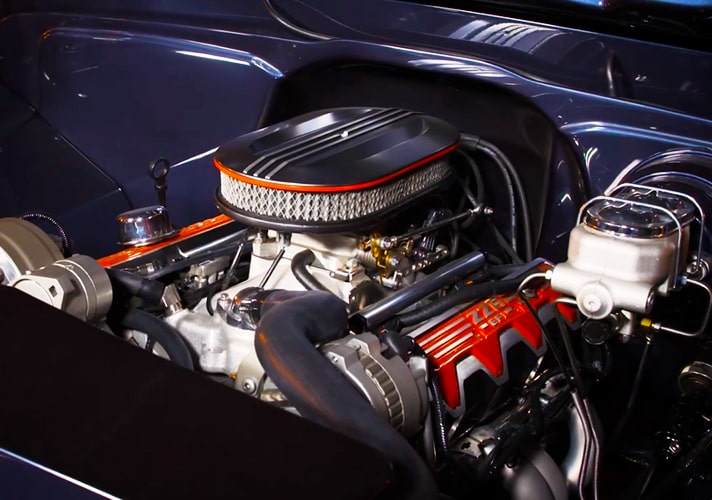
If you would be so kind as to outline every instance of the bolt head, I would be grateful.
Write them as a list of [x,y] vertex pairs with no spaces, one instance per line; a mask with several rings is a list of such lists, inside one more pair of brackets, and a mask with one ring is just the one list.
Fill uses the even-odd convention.
[[242,384],[242,388],[245,393],[252,394],[256,391],[257,387],[256,381],[253,379],[249,378],[244,380]]
[[670,454],[674,455],[678,454],[681,450],[681,446],[679,442],[675,441],[671,442],[670,442],[668,446],[668,450]]
[[595,295],[586,295],[582,301],[583,305],[587,311],[591,313],[595,313],[600,310],[602,304],[600,298]]
[[228,294],[223,292],[218,297],[217,302],[218,306],[224,310],[228,309],[230,304],[232,301],[229,295]]

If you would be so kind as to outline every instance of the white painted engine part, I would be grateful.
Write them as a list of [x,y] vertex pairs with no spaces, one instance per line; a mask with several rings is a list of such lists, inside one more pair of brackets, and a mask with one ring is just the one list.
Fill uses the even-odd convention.
[[[176,328],[197,354],[201,369],[207,372],[225,374],[234,378],[236,389],[268,401],[283,401],[284,397],[265,374],[254,349],[255,327],[260,318],[251,316],[251,312],[258,311],[262,300],[274,290],[305,290],[291,270],[292,258],[308,248],[315,256],[310,272],[323,286],[346,302],[350,300],[352,290],[359,284],[370,280],[354,256],[358,253],[357,238],[346,235],[316,235],[294,234],[288,241],[271,232],[254,240],[248,279],[226,290],[215,299],[214,314],[209,314],[205,298],[192,310],[182,309],[165,317],[165,321]],[[388,357],[383,354],[385,348],[374,334],[366,333],[359,335],[349,335],[320,347],[323,353],[358,389],[380,415],[406,436],[411,436],[419,430],[427,412],[426,370],[423,359],[416,357],[407,363],[398,356]]]
[[665,296],[678,287],[687,260],[690,243],[690,224],[695,218],[696,210],[702,213],[696,202],[687,195],[648,186],[622,185],[613,197],[596,197],[581,208],[578,225],[571,231],[567,261],[554,267],[551,277],[551,284],[554,289],[575,299],[582,314],[594,319],[603,319],[618,309],[646,314],[650,312],[656,296]]
[[[357,253],[358,244],[356,236],[333,234],[316,235],[302,234],[293,234],[289,241],[280,241],[276,233],[271,232],[265,235],[261,235],[253,241],[249,275],[248,279],[228,289],[213,299],[215,310],[225,309],[242,289],[261,286],[266,289],[305,290],[295,277],[291,269],[292,260],[296,254],[307,249],[314,253],[315,259],[309,271],[323,286],[346,302],[350,300],[351,292],[359,283],[370,280],[354,257]],[[218,314],[210,315],[204,298],[193,310],[184,309],[166,317],[165,321],[177,329],[198,355],[200,366],[204,371],[229,375],[237,378],[239,388],[241,380],[238,373],[244,360],[253,352],[254,330],[231,324]],[[283,247],[284,253],[276,264],[267,281],[263,283],[264,278]],[[255,368],[247,368],[252,379],[255,375]]]

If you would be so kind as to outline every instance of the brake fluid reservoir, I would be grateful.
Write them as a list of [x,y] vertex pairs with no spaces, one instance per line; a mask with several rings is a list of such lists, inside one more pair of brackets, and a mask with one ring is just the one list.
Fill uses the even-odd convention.
[[646,186],[625,185],[612,197],[596,197],[582,207],[578,224],[570,234],[568,260],[553,269],[551,283],[555,290],[575,298],[583,315],[596,319],[604,318],[616,310],[625,310],[642,313],[649,313],[656,295],[666,296],[675,288],[687,257],[690,235],[690,223],[694,220],[696,211],[694,204],[685,195]]

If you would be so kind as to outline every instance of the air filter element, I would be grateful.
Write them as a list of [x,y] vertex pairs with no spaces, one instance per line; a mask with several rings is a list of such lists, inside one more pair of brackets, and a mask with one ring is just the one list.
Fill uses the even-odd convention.
[[221,174],[221,183],[216,195],[218,208],[235,219],[252,226],[294,232],[319,232],[350,231],[363,228],[441,185],[449,178],[452,170],[445,157],[458,146],[459,132],[452,125],[433,117],[398,109],[366,108],[338,108],[306,114],[239,137],[218,149],[214,162]]

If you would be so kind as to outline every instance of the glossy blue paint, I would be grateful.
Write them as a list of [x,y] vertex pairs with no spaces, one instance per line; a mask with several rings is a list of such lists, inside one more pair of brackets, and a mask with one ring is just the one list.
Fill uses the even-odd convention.
[[[572,6],[581,5],[598,8],[602,10],[614,9],[624,7],[635,7],[640,5],[640,2],[636,0],[631,1],[623,0],[563,0],[564,4],[572,4]],[[651,4],[655,4],[663,6],[680,7],[680,8],[691,7],[699,8],[700,7],[712,7],[712,2],[705,0],[647,0]],[[559,2],[550,2],[553,3],[561,3]]]
[[538,255],[545,255],[554,262],[565,260],[569,235],[568,222],[573,220],[577,217],[579,208],[586,200],[586,180],[581,171],[576,168],[576,158],[572,158],[570,152],[559,146],[553,151],[551,156],[552,168],[547,195],[548,205],[548,213],[544,218],[541,231],[539,236]]
[[[272,85],[282,73],[268,62],[246,51],[163,36],[146,35],[133,31],[102,30],[79,28],[63,28],[46,31],[38,50],[39,65],[42,76],[40,85],[41,113],[63,132],[69,141],[100,165],[124,188],[133,207],[150,204],[156,199],[152,186],[145,176],[149,162],[162,156],[176,162],[185,160],[252,128],[258,119]],[[185,164],[172,170],[170,176],[170,208],[177,223],[182,224],[212,215],[212,211],[200,210],[211,198],[218,177],[206,158],[205,169],[194,169]]]
[[[38,211],[61,215],[61,220],[75,241],[76,246],[91,254],[113,248],[117,238],[111,222],[115,214],[128,208],[129,204],[116,183],[69,143],[62,136],[34,112],[12,132],[0,140],[0,212],[3,216]],[[97,229],[106,227],[109,231]]]
[[13,133],[32,117],[33,111],[31,107],[24,102],[16,95],[11,92],[7,87],[0,85],[0,140],[4,139]]
[[[275,0],[285,11],[314,30],[340,37],[362,39],[429,48],[471,56],[494,62],[533,79],[590,92],[607,94],[606,65],[610,55],[615,53],[632,87],[628,97],[680,110],[687,113],[712,117],[710,98],[711,55],[707,53],[626,39],[618,37],[507,18],[389,0],[364,0],[360,2],[331,2],[327,0]],[[379,11],[379,16],[361,16],[360,11]]]
[[25,499],[30,500],[51,498],[57,500],[82,500],[115,499],[115,497],[67,476],[22,457],[8,450],[0,448],[0,497],[8,499]]
[[[90,213],[98,214],[103,199],[102,218],[125,194],[131,207],[154,202],[155,196],[145,171],[149,162],[162,155],[177,165],[169,176],[168,204],[178,225],[214,214],[212,194],[217,182],[209,152],[227,140],[258,126],[286,81],[320,67],[364,62],[399,71],[413,69],[429,74],[458,76],[472,82],[504,89],[538,108],[566,137],[576,157],[551,161],[549,229],[542,228],[542,247],[555,239],[552,231],[570,224],[571,210],[557,210],[561,204],[604,189],[627,164],[671,147],[712,146],[712,55],[704,53],[517,20],[387,0],[363,0],[359,3],[312,0],[277,2],[284,11],[306,27],[339,38],[323,42],[302,40],[269,18],[258,0],[235,2],[225,0],[161,2],[157,1],[103,2],[46,0],[33,2],[32,9],[4,18],[0,25],[0,80],[114,182],[91,200],[77,198],[71,208],[62,206],[59,214],[77,222]],[[626,98],[610,96],[604,68],[609,53],[615,53],[632,88]],[[110,220],[95,225],[88,240],[101,241],[91,252],[111,252],[115,230]],[[75,193],[73,181],[65,178],[55,187]],[[0,170],[12,169],[9,162],[0,154]],[[464,130],[487,137],[488,130]],[[447,98],[457,108],[457,95]]]

